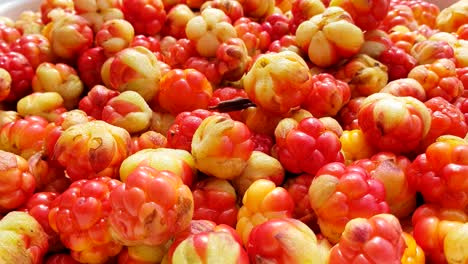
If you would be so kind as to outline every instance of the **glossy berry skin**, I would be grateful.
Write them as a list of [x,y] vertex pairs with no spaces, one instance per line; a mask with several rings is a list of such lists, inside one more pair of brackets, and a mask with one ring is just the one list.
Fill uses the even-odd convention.
[[[45,36],[49,39],[53,54],[59,58],[68,61],[76,60],[81,53],[92,46],[94,39],[94,34],[86,19],[78,15],[69,13],[64,13],[63,15],[59,15],[49,23],[45,27],[42,32],[44,36]],[[67,41],[70,39],[76,39],[76,41]]]
[[232,183],[236,190],[237,196],[243,197],[248,188],[255,182],[260,179],[264,179],[272,181],[275,185],[279,186],[282,185],[285,178],[285,173],[284,169],[279,161],[273,157],[260,151],[254,150],[251,155],[249,159],[247,160],[247,164],[241,174],[232,180]]
[[166,18],[166,13],[163,2],[160,0],[123,0],[121,9],[123,13],[126,20],[131,23],[135,31],[135,34],[141,34],[150,36],[154,36],[156,34],[161,30],[164,25]]
[[254,227],[267,221],[270,219],[279,218],[291,218],[294,208],[294,201],[287,191],[281,187],[276,187],[275,183],[269,180],[263,179],[259,179],[250,186],[245,193],[242,199],[242,206],[239,211],[237,218],[238,218],[236,230],[240,235],[244,244],[248,243],[249,235]]
[[141,165],[131,172],[126,179],[125,183],[114,189],[110,194],[110,205],[112,209],[109,220],[114,235],[120,244],[129,246],[138,245],[158,246],[166,242],[189,226],[194,211],[193,197],[189,187],[185,185],[177,175],[169,171],[160,171],[148,166]]
[[160,39],[152,36],[148,36],[140,34],[136,34],[133,38],[131,44],[130,42],[130,47],[143,46],[151,51],[156,55],[159,60],[161,55],[160,53],[161,51]]
[[194,134],[196,130],[204,119],[216,113],[208,110],[202,109],[198,109],[190,112],[186,111],[182,112],[177,115],[167,134],[168,143],[168,147],[178,149],[182,149],[190,152],[191,150],[192,139]]
[[253,56],[265,52],[268,48],[270,44],[271,40],[270,36],[267,31],[265,31],[259,23],[252,20],[246,17],[240,18],[233,23],[234,27],[237,33],[237,36],[243,40],[247,47],[249,56]]
[[396,5],[392,5],[389,9],[384,19],[383,19],[379,28],[386,32],[390,32],[395,26],[403,26],[407,27],[411,30],[416,29],[418,24],[410,7],[406,5],[402,4],[398,4]]
[[43,23],[46,24],[50,22],[51,21],[51,17],[49,15],[50,12],[54,10],[58,10],[63,11],[67,13],[73,13],[74,11],[74,4],[73,0],[58,1],[54,0],[46,0],[41,3],[40,8],[41,18]]
[[214,8],[206,8],[198,15],[189,20],[186,26],[185,31],[188,39],[194,42],[197,52],[202,56],[207,58],[216,57],[216,51],[221,43],[222,43],[233,37],[237,37],[237,33],[228,16],[221,10]]
[[95,45],[104,48],[104,53],[109,57],[122,50],[130,46],[135,34],[132,24],[127,21],[123,19],[110,19],[102,24],[99,29],[95,35]]
[[283,114],[288,112],[292,109],[301,105],[311,88],[311,81],[312,77],[306,62],[296,53],[289,51],[285,51],[277,53],[267,53],[260,56],[254,63],[243,79],[244,88],[248,96],[254,103],[268,111],[279,114]]
[[388,81],[387,67],[376,59],[364,54],[358,54],[349,60],[342,66],[338,70],[335,74],[334,77],[345,82],[349,85],[353,97],[367,96],[380,91],[387,83]]
[[160,246],[147,246],[143,245],[137,246],[130,246],[124,247],[117,257],[116,262],[118,264],[147,264],[160,263],[167,252],[169,245],[165,244]]
[[289,34],[289,25],[290,17],[289,19],[286,15],[279,13],[274,13],[267,17],[266,17],[262,24],[262,27],[270,36],[271,41],[278,40],[282,37]]
[[99,30],[107,21],[115,19],[123,19],[124,16],[121,10],[121,1],[111,0],[107,0],[101,1],[97,0],[87,1],[77,0],[73,0],[74,11],[79,15],[85,18],[88,22],[96,34]]
[[104,177],[117,178],[119,169],[122,162],[129,154],[130,150],[130,136],[128,132],[122,128],[111,125],[102,121],[91,121],[84,123],[74,125],[64,130],[57,140],[53,152],[53,156],[65,169],[67,174],[73,181],[83,179],[91,179],[97,177]]
[[42,227],[45,232],[47,233],[48,237],[49,251],[57,251],[63,248],[58,233],[52,229],[50,225],[48,216],[50,211],[52,202],[60,195],[60,193],[54,192],[37,192],[32,195],[24,205],[23,209],[36,219]]
[[[445,241],[449,233],[456,233],[463,234],[461,231],[461,226],[468,221],[468,215],[462,210],[444,208],[433,204],[424,204],[416,209],[412,216],[413,234],[414,239],[424,252],[425,256],[427,262],[441,264],[447,263],[447,260],[452,256],[446,255]],[[455,241],[451,241],[452,243],[447,245],[452,253],[456,253],[455,256],[460,255],[460,251],[453,250],[456,246]]]
[[292,35],[284,35],[284,36],[277,40],[272,41],[269,48],[268,52],[279,52],[288,50],[294,52],[295,52],[302,56],[304,53],[302,49],[300,48],[296,42],[296,36]]
[[403,219],[411,214],[416,207],[416,192],[414,186],[411,185],[409,181],[408,169],[411,164],[411,160],[404,156],[398,156],[392,153],[384,152],[380,152],[366,159],[362,159],[355,161],[352,165],[360,166],[367,170],[371,177],[378,180],[383,183],[385,190],[385,199],[390,208],[390,213],[399,219]]
[[346,82],[335,79],[333,75],[327,73],[323,73],[312,76],[312,88],[302,105],[302,107],[310,112],[314,117],[318,118],[326,116],[335,116],[342,107],[349,102],[351,95],[351,90],[349,86]]
[[384,19],[387,15],[389,8],[389,0],[385,0],[362,3],[357,2],[348,0],[331,0],[328,6],[337,6],[341,7],[349,13],[355,22],[357,26],[364,30],[370,30],[378,28],[380,24]]
[[120,181],[106,177],[100,177],[90,180],[80,180],[73,183],[66,191],[61,194],[50,204],[49,221],[50,227],[59,234],[61,240],[65,246],[71,250],[71,254],[74,259],[80,262],[101,263],[116,255],[120,252],[122,245],[113,239],[111,234],[108,220],[112,210],[111,206],[110,197],[110,192],[122,184]]
[[[240,175],[246,166],[248,160],[254,149],[254,145],[251,139],[251,133],[247,126],[241,122],[233,120],[222,115],[213,115],[205,118],[195,132],[193,136],[191,147],[191,152],[196,163],[197,169],[206,174],[223,179],[232,179]],[[224,166],[229,166],[230,170],[226,170]]]
[[242,242],[235,229],[227,225],[221,224],[217,224],[208,220],[192,220],[190,228],[177,236],[163,262],[168,264],[185,263],[191,262],[198,263],[214,264],[219,262],[233,264],[248,264],[249,262],[246,251],[242,246]]
[[468,150],[468,143],[463,139],[455,136],[445,135],[440,137],[433,143],[426,148],[425,152],[418,155],[409,168],[408,174],[410,182],[422,195],[426,203],[433,203],[443,207],[464,210],[468,207],[468,198],[467,179],[463,176],[467,168],[465,154]]
[[35,75],[32,80],[32,88],[34,92],[56,92],[60,94],[63,99],[64,106],[69,110],[73,109],[77,104],[84,89],[84,85],[79,77],[77,72],[71,65],[63,63],[57,63],[43,62],[36,69]]
[[298,122],[290,118],[282,120],[278,125],[275,131],[276,146],[274,148],[278,159],[286,170],[293,173],[308,173],[313,175],[324,165],[330,162],[343,162],[344,158],[341,152],[341,144],[337,135],[330,130],[326,129],[323,123],[315,117],[309,117]]
[[128,90],[136,91],[149,103],[157,93],[159,89],[159,84],[161,76],[160,68],[155,54],[148,49],[142,46],[138,46],[136,47],[131,47],[121,50],[114,56],[106,60],[101,69],[101,77],[106,87],[121,92]]
[[412,47],[411,51],[411,55],[417,60],[418,64],[430,64],[439,59],[445,58],[450,60],[455,61],[455,57],[454,50],[451,45],[447,42],[442,40],[434,40],[428,39],[417,43]]
[[133,154],[141,150],[146,149],[152,148],[154,149],[167,147],[167,138],[162,134],[152,130],[149,130],[137,136],[132,137],[132,141],[131,152]]
[[186,69],[184,70],[178,69],[171,70],[162,77],[160,83],[160,88],[158,94],[158,103],[161,108],[175,115],[181,112],[188,111],[192,111],[198,109],[207,109],[210,96],[211,98],[213,88],[204,74],[194,69]]
[[26,212],[18,211],[11,211],[2,217],[0,224],[0,239],[2,246],[0,249],[2,257],[1,260],[5,263],[25,263],[38,264],[42,263],[43,257],[47,253],[48,247],[47,235],[37,220]]
[[28,116],[3,125],[0,131],[0,146],[1,150],[7,151],[21,156],[26,159],[30,158],[34,154],[42,150],[42,145],[46,136],[46,128],[49,123],[45,118],[38,116]]
[[426,96],[426,92],[420,83],[415,80],[411,78],[401,78],[388,82],[380,92],[390,93],[395,96],[410,96],[415,98],[423,102],[427,100]]
[[202,10],[208,8],[216,8],[221,10],[230,18],[231,22],[235,22],[237,20],[242,17],[244,17],[244,11],[243,7],[239,1],[233,0],[208,0],[210,1],[205,1],[200,8],[200,10]]
[[186,38],[175,39],[174,37],[166,36],[160,40],[160,49],[162,60],[172,68],[186,68],[182,66],[184,65],[188,59],[198,55],[194,41],[190,40]]
[[361,167],[353,165],[346,166],[345,164],[337,162],[333,162],[325,165],[318,171],[309,188],[309,197],[311,206],[318,217],[318,224],[323,235],[332,243],[337,243],[340,239],[347,223],[352,219],[360,217],[367,218],[380,213],[389,213],[389,207],[385,199],[385,190],[384,186],[379,180],[373,179],[369,173]]
[[406,246],[406,248],[403,255],[400,261],[404,264],[424,264],[426,259],[425,254],[423,250],[417,243],[413,236],[409,233],[405,232],[403,232],[402,236],[405,242]]
[[290,32],[294,34],[296,31],[298,26],[303,22],[308,20],[314,16],[319,14],[325,11],[326,5],[322,1],[318,0],[299,0],[297,1],[293,1],[291,7],[291,12],[292,16],[289,22],[289,28]]
[[215,63],[217,71],[223,80],[235,82],[240,80],[244,75],[248,69],[251,62],[251,58],[249,55],[248,47],[245,41],[240,38],[231,38],[220,44],[216,52],[216,58]]
[[364,37],[365,41],[361,47],[360,53],[365,54],[375,59],[378,59],[380,55],[383,51],[388,50],[393,44],[389,37],[389,35],[384,31],[380,29],[375,29],[364,32]]
[[192,193],[194,201],[194,212],[192,220],[209,220],[214,222],[217,224],[224,224],[233,227],[236,225],[238,211],[236,191],[229,181],[221,179],[211,178],[207,178],[207,179],[197,182],[192,190]]
[[358,113],[358,123],[366,138],[370,144],[380,151],[389,151],[395,153],[407,153],[415,150],[429,131],[431,123],[430,110],[420,101],[412,97],[398,97],[385,93],[376,93],[364,99],[363,103]]
[[2,188],[1,189],[1,194],[2,198],[0,204],[0,213],[7,213],[22,206],[33,194],[35,190],[35,181],[34,177],[29,170],[27,160],[15,154],[1,150],[0,153],[0,159],[3,165],[0,171]]
[[353,129],[351,130],[344,130],[341,136],[340,135],[341,148],[345,160],[345,164],[349,164],[356,161],[369,158],[376,152],[374,148],[370,145],[363,133],[361,129]]
[[[275,263],[316,263],[321,264],[328,263],[328,250],[321,245],[313,231],[306,225],[297,219],[291,218],[279,218],[272,219],[254,227],[246,245],[248,255],[250,259],[250,263],[266,263],[270,262]],[[264,247],[264,245],[269,245],[269,247]],[[300,250],[306,248],[308,250]]]
[[406,245],[402,236],[403,232],[400,224],[397,218],[390,214],[378,214],[366,219],[364,218],[356,218],[351,220],[347,223],[340,241],[331,249],[329,262],[330,264],[351,263],[396,263],[400,263],[404,253]]
[[50,62],[54,60],[54,58],[49,40],[44,36],[40,34],[30,34],[22,36],[10,45],[11,51],[17,52],[23,54],[28,60],[33,68],[36,69],[38,65],[44,62]]
[[249,17],[251,17],[259,19],[263,19],[268,16],[274,13],[275,5],[276,1],[272,0],[263,1],[257,0],[242,0],[238,2],[240,2],[244,10],[244,16]]
[[462,113],[465,119],[465,122],[468,122],[468,98],[464,96],[457,98],[453,103]]
[[185,185],[190,186],[194,183],[197,173],[193,156],[188,152],[184,150],[169,148],[164,148],[163,147],[154,149],[150,148],[141,150],[127,157],[121,164],[119,172],[120,180],[125,183],[128,177],[138,166],[142,165],[149,166],[157,170],[165,170],[170,171],[177,175],[182,180]]
[[108,101],[102,112],[102,120],[110,124],[123,128],[131,134],[136,134],[147,131],[150,126],[153,111],[152,110],[140,94],[134,91],[125,91],[114,97]]
[[463,113],[457,107],[441,97],[435,97],[428,100],[424,103],[431,111],[431,126],[429,130],[428,134],[424,139],[422,148],[424,149],[432,143],[435,142],[438,137],[444,135],[452,135],[460,137],[465,137],[468,131],[468,126],[466,122]]
[[295,34],[297,43],[302,50],[307,53],[309,58],[312,63],[320,67],[328,67],[343,59],[349,58],[358,53],[364,42],[364,35],[361,29],[353,23],[353,20],[350,14],[340,7],[332,6],[325,9],[325,11],[301,23],[297,29]]
[[5,101],[10,102],[15,102],[26,95],[31,93],[31,82],[33,78],[34,74],[34,70],[31,64],[25,56],[20,53],[11,51],[12,52],[0,53],[0,67],[6,70],[10,75],[12,80],[9,93],[5,100]]
[[378,60],[382,63],[387,67],[388,79],[390,81],[399,79],[407,77],[409,72],[417,65],[417,60],[411,55],[407,53],[402,49],[396,46],[391,46],[390,48],[383,51],[382,52],[379,57]]
[[417,80],[423,87],[426,93],[428,99],[439,96],[450,102],[463,94],[464,89],[463,84],[457,77],[456,66],[454,62],[448,59],[445,58],[439,59],[430,64],[419,65],[414,68],[408,73],[408,77]]
[[436,19],[440,12],[440,10],[439,6],[434,3],[422,0],[411,0],[406,3],[412,10],[414,16],[417,22],[421,25],[421,24],[426,25],[432,28],[435,28],[436,24]]
[[77,71],[79,75],[81,80],[88,89],[92,88],[96,85],[102,84],[101,71],[102,66],[107,59],[107,58],[102,47],[95,47],[88,49],[81,54],[77,60]]
[[448,7],[441,10],[436,19],[435,23],[435,27],[441,31],[446,32],[456,32],[458,28],[462,25],[467,23],[467,19],[466,16],[459,14],[459,10],[460,10],[466,7],[466,2],[456,2]]
[[108,101],[120,94],[118,91],[112,90],[102,85],[94,85],[88,92],[85,96],[81,98],[78,104],[78,108],[83,111],[88,115],[98,120],[102,120],[102,112]]
[[0,40],[3,42],[5,42],[10,45],[15,42],[15,41],[21,37],[21,32],[17,29],[4,23],[0,23]]
[[195,16],[195,13],[185,4],[177,4],[167,12],[167,18],[164,26],[162,29],[162,33],[165,35],[169,35],[174,37],[178,39],[182,38],[186,38],[185,27],[189,20]]

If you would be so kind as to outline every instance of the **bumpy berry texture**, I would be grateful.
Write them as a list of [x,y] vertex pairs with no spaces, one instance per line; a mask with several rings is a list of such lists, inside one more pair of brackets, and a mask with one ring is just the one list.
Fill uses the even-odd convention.
[[464,210],[468,207],[468,201],[466,179],[463,175],[466,168],[465,163],[465,154],[468,149],[468,143],[462,138],[448,135],[444,135],[436,139],[436,141],[428,146],[423,154],[418,155],[409,168],[408,174],[411,184],[420,192],[427,203],[432,203],[440,205],[446,208],[452,208]]
[[[247,126],[241,122],[233,120],[221,115],[213,115],[205,118],[195,132],[193,136],[191,147],[191,152],[196,162],[196,166],[198,170],[212,176],[224,179],[232,179],[240,175],[246,166],[248,160],[254,149],[254,145],[251,139],[251,133]],[[229,166],[229,170],[225,170],[225,166]]]
[[126,48],[118,52],[113,56],[107,59],[104,63],[101,70],[101,76],[106,87],[122,92],[128,90],[136,91],[148,102],[156,95],[159,89],[159,83],[161,75],[159,64],[155,54],[148,49],[142,46]]
[[112,211],[109,217],[109,222],[114,236],[121,244],[129,246],[140,245],[157,246],[164,243],[189,226],[191,220],[193,215],[194,205],[192,193],[187,185],[183,184],[182,180],[174,173],[169,171],[160,171],[148,166],[141,165],[134,169],[128,176],[123,184],[115,188],[110,194],[109,200]]
[[357,116],[359,125],[369,143],[377,149],[381,151],[390,151],[396,153],[407,153],[415,150],[427,134],[430,128],[431,122],[430,110],[420,101],[410,96],[399,97],[386,93],[376,93],[365,98],[360,108]]
[[104,121],[112,125],[120,127],[132,134],[144,132],[150,127],[153,110],[152,110],[141,95],[134,91],[125,91],[110,99],[103,108],[101,119]]
[[376,179],[383,183],[385,190],[385,199],[390,208],[390,213],[399,218],[402,219],[409,216],[413,212],[416,207],[416,191],[410,183],[408,173],[408,169],[411,164],[411,160],[404,156],[398,156],[392,153],[380,152],[367,159],[361,159],[354,162],[353,165],[357,165],[363,167],[368,171],[372,178]]
[[[263,263],[271,261],[277,263],[314,263],[321,264],[328,263],[329,249],[326,244],[320,243],[313,231],[306,225],[297,219],[291,218],[279,218],[275,219],[271,219],[263,223],[258,225],[253,228],[246,246],[248,255],[250,259],[250,263]],[[263,245],[271,245],[268,247],[263,247]],[[281,237],[281,239],[276,238]],[[307,250],[302,249],[307,248]]]
[[209,178],[197,182],[192,191],[194,202],[194,209],[193,220],[209,220],[214,222],[217,224],[223,224],[235,227],[237,220],[237,215],[238,211],[236,191],[229,181],[215,178]]
[[353,20],[350,14],[340,7],[332,6],[325,9],[325,11],[301,23],[298,27],[295,34],[297,43],[308,56],[311,62],[320,67],[327,67],[332,65],[344,58],[348,58],[358,53],[364,42],[364,35],[361,29],[355,25]]
[[343,162],[344,158],[341,152],[341,144],[337,135],[332,131],[327,129],[319,119],[313,117],[309,117],[298,122],[291,118],[283,119],[276,128],[275,133],[276,144],[273,149],[278,159],[286,170],[293,173],[301,173],[305,172],[313,175],[324,165],[331,162]]
[[106,177],[101,177],[90,180],[87,179],[76,181],[64,192],[57,197],[50,205],[49,220],[50,227],[59,234],[61,240],[64,245],[71,250],[71,254],[73,258],[80,262],[103,263],[120,252],[122,245],[113,239],[110,229],[109,220],[112,210],[110,196],[111,191],[121,185],[120,181]]
[[264,179],[269,180],[273,182],[278,186],[280,186],[285,178],[285,172],[283,167],[279,161],[273,157],[260,151],[254,150],[247,161],[246,167],[244,169],[241,174],[232,180],[232,183],[234,186],[238,195],[242,197],[250,186],[256,181],[260,179]]
[[385,65],[369,56],[364,54],[358,54],[350,59],[346,64],[339,68],[335,75],[337,79],[344,81],[349,85],[353,97],[367,96],[380,91],[388,81],[387,67]]
[[0,67],[6,70],[9,74],[11,78],[11,82],[10,91],[8,95],[5,100],[10,102],[14,102],[18,100],[31,92],[31,84],[34,74],[34,70],[27,58],[22,54],[17,52],[11,51],[12,52],[0,53]]
[[0,250],[1,255],[0,260],[5,263],[28,263],[37,264],[42,263],[44,255],[45,255],[48,249],[47,235],[39,223],[35,218],[25,212],[13,211],[5,215],[0,222],[0,242],[2,246]]
[[313,116],[319,118],[325,116],[335,116],[342,107],[349,102],[351,95],[351,90],[349,86],[346,82],[335,79],[334,75],[323,73],[312,76],[312,88],[301,106],[309,111]]
[[346,225],[342,237],[338,243],[331,249],[329,263],[331,264],[359,262],[362,263],[381,263],[385,262],[392,263],[400,263],[406,246],[405,242],[402,236],[403,232],[400,224],[397,218],[390,214],[378,214],[367,219],[363,218],[357,218],[350,220]]
[[437,60],[430,64],[419,65],[415,67],[408,73],[408,77],[417,80],[423,87],[426,93],[428,99],[439,96],[442,97],[448,101],[452,101],[462,95],[464,90],[463,84],[457,77],[455,62],[445,58]]
[[160,0],[123,0],[121,9],[124,15],[125,19],[131,23],[135,30],[135,34],[154,35],[159,32],[162,28],[165,22],[166,18],[166,13],[163,2]]
[[[467,214],[461,210],[444,208],[431,204],[424,204],[416,209],[412,217],[413,235],[415,240],[424,252],[426,261],[434,263],[447,263],[447,260],[451,258],[451,256],[445,253],[445,240],[448,234],[453,232],[464,235],[461,231],[461,226],[467,222],[468,218]],[[450,241],[450,237],[448,242],[456,242],[453,244],[447,244],[448,250],[453,250],[457,245],[456,243],[458,239]],[[461,255],[458,252],[451,251],[454,258]]]
[[236,226],[236,230],[239,234],[244,244],[248,243],[249,235],[254,227],[271,219],[280,218],[291,218],[294,208],[294,201],[288,192],[283,187],[276,187],[274,182],[264,179],[260,179],[251,184],[246,191],[242,199],[242,206],[239,210],[237,222]]
[[112,178],[118,178],[118,171],[123,160],[129,155],[130,149],[130,135],[125,129],[111,125],[102,121],[91,121],[84,123],[75,125],[70,127],[63,132],[58,139],[55,145],[53,154],[55,159],[65,168],[67,174],[72,180],[87,179],[106,176]]
[[389,207],[385,199],[385,187],[379,180],[373,179],[365,169],[359,166],[353,165],[346,166],[342,163],[334,162],[324,166],[318,171],[309,188],[309,197],[311,206],[316,214],[318,219],[318,224],[323,235],[332,243],[337,243],[340,239],[347,223],[352,219],[361,217],[365,218],[382,213],[389,213]]
[[18,208],[24,204],[33,194],[35,190],[35,178],[30,172],[27,160],[15,154],[1,150],[0,153],[0,159],[2,163],[0,172],[2,176],[1,179],[2,186],[1,191],[0,212],[5,213]]
[[248,264],[249,260],[246,252],[242,245],[242,241],[239,236],[233,228],[227,225],[221,224],[217,224],[208,220],[193,220],[189,228],[178,236],[176,238],[174,242],[169,249],[168,253],[165,257],[163,263],[171,264],[189,262],[194,262],[212,264],[219,262],[237,264]]
[[206,109],[213,92],[213,89],[210,83],[204,74],[194,69],[186,69],[184,70],[178,69],[171,70],[163,76],[160,81],[160,88],[157,95],[159,106],[164,110],[176,115],[179,113],[186,111],[192,111],[198,109]]
[[277,53],[268,53],[260,56],[254,63],[243,79],[244,88],[249,98],[260,107],[273,113],[283,114],[301,105],[311,90],[311,85],[312,77],[306,62],[296,53],[289,51],[284,51]]
[[144,149],[130,155],[122,162],[119,172],[120,180],[125,182],[129,174],[141,165],[149,166],[158,170],[167,170],[172,172],[182,179],[182,180],[187,186],[191,186],[196,179],[197,171],[195,167],[195,162],[193,157],[188,151],[169,148],[159,148],[155,149]]

